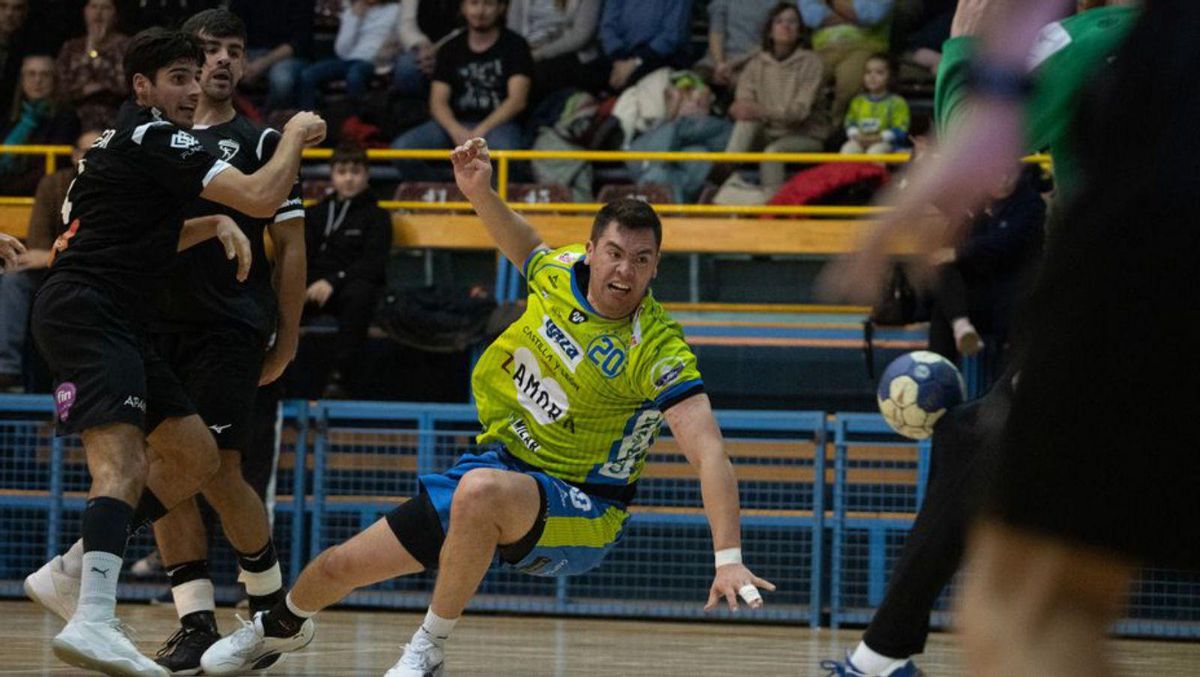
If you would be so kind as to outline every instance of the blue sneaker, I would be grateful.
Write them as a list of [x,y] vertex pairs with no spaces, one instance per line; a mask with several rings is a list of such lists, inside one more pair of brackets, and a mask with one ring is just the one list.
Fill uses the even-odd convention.
[[[851,662],[851,653],[847,651],[843,661],[825,660],[820,663],[820,668],[828,671],[826,677],[869,677],[867,673],[863,672]],[[887,673],[887,677],[921,677],[923,674],[911,659],[907,659],[902,665]]]

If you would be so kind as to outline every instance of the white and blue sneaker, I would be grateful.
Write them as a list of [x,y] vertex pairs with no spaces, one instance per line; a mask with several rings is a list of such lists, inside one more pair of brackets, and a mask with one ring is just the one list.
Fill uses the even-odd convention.
[[262,624],[262,611],[254,615],[253,621],[245,621],[239,617],[242,627],[218,641],[206,650],[200,660],[203,673],[207,675],[234,675],[249,671],[262,670],[277,662],[283,654],[300,650],[311,642],[315,634],[315,625],[311,619],[306,619],[296,634],[289,637],[279,638],[266,636]]
[[444,666],[444,652],[442,646],[432,641],[426,633],[419,631],[415,635],[410,643],[405,646],[403,655],[394,666],[385,673],[384,677],[442,677]]
[[884,673],[871,674],[864,672],[854,665],[851,660],[851,653],[847,651],[843,661],[831,660],[825,660],[820,663],[820,668],[828,671],[826,677],[921,677],[922,673],[911,659],[908,659]]

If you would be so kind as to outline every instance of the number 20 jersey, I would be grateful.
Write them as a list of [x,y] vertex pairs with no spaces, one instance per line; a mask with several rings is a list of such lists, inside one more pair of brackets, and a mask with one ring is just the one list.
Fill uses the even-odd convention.
[[615,320],[600,316],[586,299],[588,274],[583,245],[574,245],[555,250],[541,249],[532,253],[523,268],[529,291],[527,309],[485,352],[473,371],[472,386],[484,432],[477,438],[481,445],[500,443],[520,459],[568,482],[622,485],[635,482],[643,470],[646,455],[661,426],[663,410],[704,390],[695,358],[679,327],[649,292],[632,316]]

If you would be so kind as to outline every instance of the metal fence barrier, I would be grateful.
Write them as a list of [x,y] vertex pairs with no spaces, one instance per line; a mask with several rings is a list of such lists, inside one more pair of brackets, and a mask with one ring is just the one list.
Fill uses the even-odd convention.
[[[889,573],[924,496],[929,471],[930,447],[899,438],[876,415],[811,412],[720,411],[716,413],[739,477],[744,551],[755,572],[780,586],[762,612],[753,614],[702,613],[712,572],[710,535],[702,508],[698,481],[667,432],[650,453],[627,533],[602,566],[582,576],[544,580],[497,567],[488,574],[470,608],[525,613],[733,620],[839,626],[866,623],[882,599]],[[348,539],[415,492],[417,475],[446,469],[460,454],[475,449],[476,413],[471,405],[289,400],[280,406],[282,436],[273,530],[287,577],[293,581],[303,564],[325,548]],[[0,597],[21,597],[21,578],[75,540],[88,479],[78,439],[53,436],[51,398],[44,396],[0,396]],[[1200,575],[1149,568],[1141,572],[1119,633],[1150,637],[1200,637]],[[420,609],[427,605],[433,577],[427,573],[388,581],[353,593],[347,602],[370,607]],[[237,595],[235,559],[226,544],[212,549],[219,599],[229,602]],[[127,574],[119,594],[125,599],[148,599],[167,591],[163,581],[137,582]],[[128,557],[141,557],[154,547],[146,533],[133,543]],[[947,615],[938,612],[934,625],[945,623]]]

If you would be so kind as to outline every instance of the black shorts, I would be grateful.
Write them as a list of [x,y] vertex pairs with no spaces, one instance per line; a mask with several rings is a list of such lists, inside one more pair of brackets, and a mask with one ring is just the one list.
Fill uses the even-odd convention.
[[262,339],[255,333],[247,329],[225,326],[201,330],[153,334],[151,340],[154,348],[176,374],[204,422],[212,432],[219,448],[247,453],[253,431],[254,404],[266,348]]
[[33,305],[31,327],[37,347],[51,369],[55,386],[56,420],[60,434],[73,433],[112,423],[128,423],[149,432],[166,418],[189,416],[196,411],[171,369],[152,349],[145,334],[126,316],[107,294],[91,286],[67,281],[51,282],[40,290]]
[[[1096,78],[1071,126],[1080,139],[1108,138],[1112,143],[1079,146],[1082,181],[1075,198],[1049,230],[1046,254],[1031,300],[1023,310],[1018,331],[1027,336],[994,488],[992,510],[1004,522],[1151,564],[1200,569],[1200,437],[1195,422],[1200,419],[1200,320],[1200,286],[1195,282],[1200,253],[1200,178],[1194,159],[1200,147],[1193,123],[1200,115],[1200,88],[1171,86],[1200,67],[1200,46],[1191,35],[1200,19],[1200,3],[1151,3],[1108,76]],[[1165,112],[1149,134],[1128,135],[1127,123],[1150,109]]]

